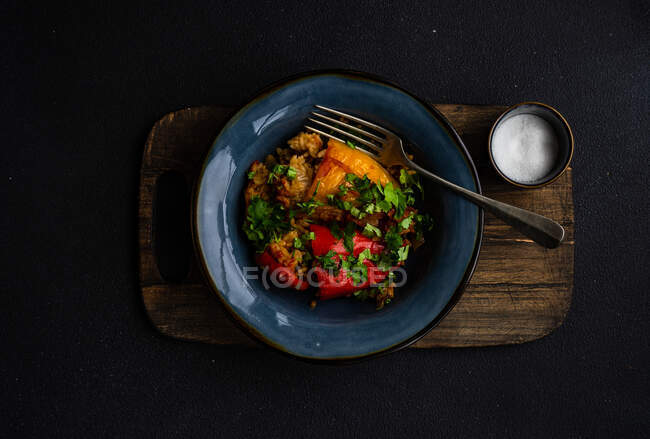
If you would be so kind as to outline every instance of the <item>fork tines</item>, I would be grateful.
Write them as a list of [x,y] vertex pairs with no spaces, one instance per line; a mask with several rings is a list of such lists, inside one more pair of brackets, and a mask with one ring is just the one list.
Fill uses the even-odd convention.
[[[324,106],[316,105],[315,107],[324,112],[332,114],[354,122],[368,129],[375,131],[377,134],[363,129],[339,119],[328,116],[319,112],[313,111],[310,113],[315,117],[308,117],[309,121],[319,126],[319,128],[309,125],[305,125],[306,129],[336,140],[346,144],[348,142],[330,133],[332,132],[337,133],[352,140],[354,142],[368,147],[376,152],[380,152],[389,132],[381,127],[365,120]],[[363,152],[366,152],[374,156],[377,155],[360,147]],[[321,127],[330,131],[329,133],[319,129]]]

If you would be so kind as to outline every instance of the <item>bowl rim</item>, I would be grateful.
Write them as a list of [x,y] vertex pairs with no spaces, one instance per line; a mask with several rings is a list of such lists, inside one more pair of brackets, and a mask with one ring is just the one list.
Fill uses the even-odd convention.
[[200,171],[193,184],[191,210],[192,239],[202,275],[206,283],[219,299],[222,306],[227,310],[226,315],[245,333],[256,342],[263,346],[268,347],[286,356],[310,363],[338,365],[348,364],[380,357],[405,348],[418,341],[438,325],[455,306],[464,292],[476,268],[482,243],[484,224],[484,214],[482,209],[478,208],[477,230],[473,251],[462,278],[448,302],[436,316],[417,333],[387,348],[354,356],[334,357],[329,358],[306,356],[291,352],[283,346],[270,340],[262,333],[250,325],[235,312],[223,296],[210,275],[198,235],[198,197],[209,157],[217,141],[230,125],[252,104],[277,90],[294,82],[318,76],[340,76],[365,81],[373,82],[396,89],[422,105],[437,120],[455,142],[465,159],[479,194],[483,194],[476,166],[467,148],[456,130],[446,117],[430,104],[401,87],[385,79],[369,73],[344,69],[323,69],[303,72],[288,76],[271,83],[255,93],[233,112],[219,130],[203,157]]
[[[515,104],[503,111],[493,124],[488,135],[488,155],[491,163],[497,174],[507,182],[517,187],[527,189],[534,189],[543,187],[557,180],[569,168],[574,152],[574,138],[571,127],[565,118],[558,110],[551,106],[537,101],[527,101]],[[516,182],[505,175],[499,168],[494,161],[492,147],[492,139],[494,131],[508,113],[524,105],[530,105],[539,106],[551,111],[563,124],[569,135],[569,154],[567,160],[558,172],[548,179],[536,184],[528,184]]]

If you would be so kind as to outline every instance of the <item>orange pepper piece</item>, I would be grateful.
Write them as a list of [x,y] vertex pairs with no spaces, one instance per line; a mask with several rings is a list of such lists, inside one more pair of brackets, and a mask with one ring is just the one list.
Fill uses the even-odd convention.
[[318,187],[318,189],[315,199],[322,201],[329,195],[337,192],[339,185],[343,184],[345,175],[349,173],[362,177],[366,175],[370,180],[383,186],[390,182],[397,188],[399,184],[382,165],[371,157],[356,149],[350,147],[338,141],[330,139],[328,145],[324,158],[313,181],[311,186],[305,195],[305,199],[310,199]]

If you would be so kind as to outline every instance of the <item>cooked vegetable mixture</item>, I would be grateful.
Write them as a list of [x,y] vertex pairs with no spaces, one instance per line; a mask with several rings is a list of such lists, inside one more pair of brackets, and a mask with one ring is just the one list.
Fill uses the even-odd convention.
[[283,286],[305,291],[311,284],[318,285],[317,297],[322,300],[351,296],[361,300],[374,300],[378,309],[389,303],[394,297],[395,268],[402,266],[412,251],[424,242],[424,233],[432,228],[431,218],[426,214],[421,214],[414,206],[423,193],[417,174],[400,167],[386,169],[351,143],[344,144],[331,138],[325,148],[320,135],[302,132],[288,141],[288,147],[278,148],[262,162],[256,161],[250,167],[245,195],[247,214],[243,229],[255,250],[257,263],[271,272]]

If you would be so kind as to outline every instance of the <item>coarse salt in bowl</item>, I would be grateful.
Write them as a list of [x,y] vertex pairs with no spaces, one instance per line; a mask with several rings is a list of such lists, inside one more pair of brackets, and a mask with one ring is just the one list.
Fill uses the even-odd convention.
[[519,187],[530,188],[539,187],[550,183],[559,177],[569,165],[573,151],[573,137],[569,125],[559,112],[550,106],[535,102],[526,102],[511,107],[499,117],[492,128],[489,139],[489,155],[494,168],[506,181]]

